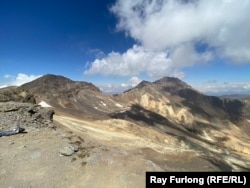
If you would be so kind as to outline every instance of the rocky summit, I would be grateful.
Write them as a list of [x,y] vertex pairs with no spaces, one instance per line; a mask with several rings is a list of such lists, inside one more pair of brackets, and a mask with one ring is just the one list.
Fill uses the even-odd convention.
[[0,89],[0,132],[13,131],[17,125],[26,130],[16,134],[0,137],[0,187],[145,187],[145,171],[250,171],[250,101],[249,97],[235,98],[208,96],[194,89],[189,85],[177,78],[165,77],[154,82],[143,81],[135,87],[121,94],[107,95],[101,92],[99,88],[88,82],[74,81],[62,76],[48,74],[22,86],[4,88]]

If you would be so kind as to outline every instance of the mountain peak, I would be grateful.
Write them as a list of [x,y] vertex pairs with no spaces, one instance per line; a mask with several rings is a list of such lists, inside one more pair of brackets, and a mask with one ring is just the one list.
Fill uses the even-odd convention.
[[164,77],[152,83],[160,87],[165,90],[169,91],[170,92],[176,91],[182,89],[188,88],[192,88],[191,86],[182,81],[178,78],[174,77]]
[[135,88],[141,88],[152,84],[152,83],[144,80],[140,82]]
[[47,74],[41,77],[50,79],[53,78],[51,79],[55,78],[58,78],[70,80],[70,79],[66,77],[61,75]]
[[90,90],[100,92],[100,91],[101,90],[91,83],[82,81],[74,81],[70,79],[60,75],[47,74],[37,79],[25,84],[20,87],[22,87],[26,89],[34,91],[37,90],[43,91],[47,91],[48,89],[56,91],[69,91],[74,88],[78,88]]
[[153,82],[153,83],[157,84],[162,83],[181,83],[187,85],[187,84],[179,79],[180,78],[174,77],[168,77],[166,76],[162,78]]
[[59,82],[57,81],[64,82],[75,82],[70,79],[61,75],[47,74],[33,81],[37,81],[48,82],[46,81],[53,82]]
[[138,89],[142,89],[148,86],[152,85],[152,83],[148,81],[142,80],[144,81],[142,81],[136,86],[128,90],[124,91],[124,93],[126,93],[130,91],[132,91]]

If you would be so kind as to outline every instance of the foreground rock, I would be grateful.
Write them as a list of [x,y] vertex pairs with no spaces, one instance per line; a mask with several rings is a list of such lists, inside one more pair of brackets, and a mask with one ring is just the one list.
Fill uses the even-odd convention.
[[4,131],[0,131],[0,137],[3,136],[9,136],[21,133],[24,133],[25,129],[20,127],[19,126],[18,124],[13,130]]
[[5,130],[9,130],[16,127],[17,123],[20,127],[32,127],[36,128],[47,127],[54,127],[53,122],[53,116],[54,112],[52,109],[48,108],[44,108],[39,105],[32,104],[28,103],[12,102],[4,102],[0,103],[0,118],[1,120],[0,125],[0,129],[1,131]]
[[79,150],[78,146],[73,144],[69,144],[69,145],[64,147],[60,150],[60,154],[64,155],[65,156],[71,156],[72,155]]

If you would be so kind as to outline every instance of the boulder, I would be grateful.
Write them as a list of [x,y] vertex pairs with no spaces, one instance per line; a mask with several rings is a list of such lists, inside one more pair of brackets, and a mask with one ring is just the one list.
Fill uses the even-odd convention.
[[79,149],[77,145],[73,144],[69,144],[69,145],[64,147],[60,150],[60,154],[66,156],[70,156],[74,154],[76,151],[77,153]]

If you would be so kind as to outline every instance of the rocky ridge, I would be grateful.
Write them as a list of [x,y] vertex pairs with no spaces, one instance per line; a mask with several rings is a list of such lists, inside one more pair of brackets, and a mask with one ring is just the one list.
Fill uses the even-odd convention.
[[[13,101],[4,99],[0,104],[0,115],[1,121],[0,130],[8,130],[17,122],[27,130],[27,134],[20,134],[8,137],[1,137],[0,170],[0,184],[6,187],[14,186],[25,187],[99,187],[103,185],[119,187],[145,187],[145,171],[250,171],[250,141],[246,130],[249,130],[249,101],[228,100],[204,95],[178,79],[166,77],[153,83],[144,81],[137,86],[119,95],[106,95],[93,85],[83,82],[75,82],[61,76],[47,75],[17,88],[5,88],[5,96],[12,96],[8,93],[13,93]],[[27,95],[31,99],[35,99],[35,103],[27,99]],[[239,123],[245,121],[244,129]]]

